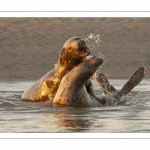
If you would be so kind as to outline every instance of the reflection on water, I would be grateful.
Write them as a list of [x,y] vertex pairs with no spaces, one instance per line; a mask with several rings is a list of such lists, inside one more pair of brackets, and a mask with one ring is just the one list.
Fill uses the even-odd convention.
[[[95,132],[93,133],[118,132],[122,133],[126,132],[128,133],[135,132],[150,132],[150,80],[143,80],[141,84],[136,87],[133,91],[128,94],[124,101],[119,104],[119,106],[108,107],[92,108],[75,108],[63,106],[53,106],[53,104],[46,102],[39,103],[27,102],[21,102],[20,97],[23,91],[35,81],[1,81],[0,98],[0,109],[1,113],[0,118],[0,132],[29,132],[66,132]],[[120,89],[126,80],[111,80],[110,82],[118,89]],[[96,93],[99,95],[101,95],[100,89],[97,84],[93,81]]]
[[[48,114],[48,117],[50,117],[50,120],[48,120],[44,121],[44,124],[51,125],[55,125],[53,126],[57,125],[60,131],[61,133],[61,131],[66,132],[81,132],[85,130],[88,130],[89,126],[93,125],[92,124],[92,122],[85,118],[85,119],[82,117],[88,115],[85,113],[81,115],[77,115],[76,113],[72,113],[72,111],[70,109],[66,109],[65,112],[63,110],[62,114],[58,114],[58,112],[54,114]],[[71,112],[71,114],[69,114],[70,112]]]

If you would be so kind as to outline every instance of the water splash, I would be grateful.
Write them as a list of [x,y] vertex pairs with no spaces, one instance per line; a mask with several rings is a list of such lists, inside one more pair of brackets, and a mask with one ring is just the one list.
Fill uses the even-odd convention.
[[[84,38],[85,41],[90,50],[92,50],[96,47],[99,47],[101,42],[100,36],[101,37],[99,34],[90,33],[90,34],[85,37],[87,38]],[[103,55],[100,51],[98,54],[95,55],[98,56],[98,57],[103,59],[104,61],[104,53]],[[102,64],[101,66],[98,68],[102,68]]]
[[98,34],[91,33],[84,39],[87,44],[87,46],[91,49],[93,49],[95,47],[99,47],[100,45],[101,40],[100,39],[100,35]]

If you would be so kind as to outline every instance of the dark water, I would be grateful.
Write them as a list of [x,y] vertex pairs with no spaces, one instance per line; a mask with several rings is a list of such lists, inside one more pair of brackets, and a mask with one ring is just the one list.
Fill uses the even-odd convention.
[[[21,102],[20,99],[21,93],[36,81],[7,80],[1,80],[0,83],[0,132],[7,132],[11,133],[16,132],[29,132],[27,133],[36,132],[64,132],[62,133],[71,132],[69,133],[78,132],[106,133],[117,133],[115,132],[123,133],[127,133],[138,132],[136,133],[150,132],[150,79],[145,79],[131,92],[127,95],[124,101],[119,104],[119,106],[94,108],[76,108],[61,106],[54,107],[48,102],[43,103]],[[116,89],[120,89],[124,84],[127,80],[110,80],[110,83],[114,85]],[[102,93],[98,85],[93,81],[96,93],[100,96]]]

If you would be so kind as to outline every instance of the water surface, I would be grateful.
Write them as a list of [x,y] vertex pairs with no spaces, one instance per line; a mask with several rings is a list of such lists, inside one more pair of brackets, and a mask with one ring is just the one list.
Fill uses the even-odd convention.
[[[77,132],[108,133],[117,133],[115,132],[123,133],[127,133],[138,132],[136,133],[150,132],[150,79],[145,79],[128,94],[125,98],[124,102],[122,102],[117,106],[102,107],[92,108],[75,108],[64,106],[58,106],[53,107],[52,104],[46,102],[42,103],[26,102],[21,102],[20,99],[21,93],[36,81],[26,81],[15,79],[13,80],[1,80],[0,83],[0,132],[7,132],[11,133],[18,132],[26,132],[30,133],[35,132],[54,132],[65,133],[67,132],[72,133]],[[116,89],[120,89],[124,84],[127,80],[110,80],[110,83],[114,85]],[[94,80],[93,82],[95,89],[97,95],[102,95],[99,85],[97,85]]]

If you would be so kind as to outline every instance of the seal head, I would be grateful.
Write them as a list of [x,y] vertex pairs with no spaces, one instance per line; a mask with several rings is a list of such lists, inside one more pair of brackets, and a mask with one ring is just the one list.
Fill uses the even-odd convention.
[[68,62],[72,64],[78,64],[82,58],[83,58],[89,55],[90,53],[90,52],[87,46],[85,41],[79,37],[73,37],[71,38],[65,42],[62,48],[62,50],[60,60],[60,64],[62,65],[68,63]]

